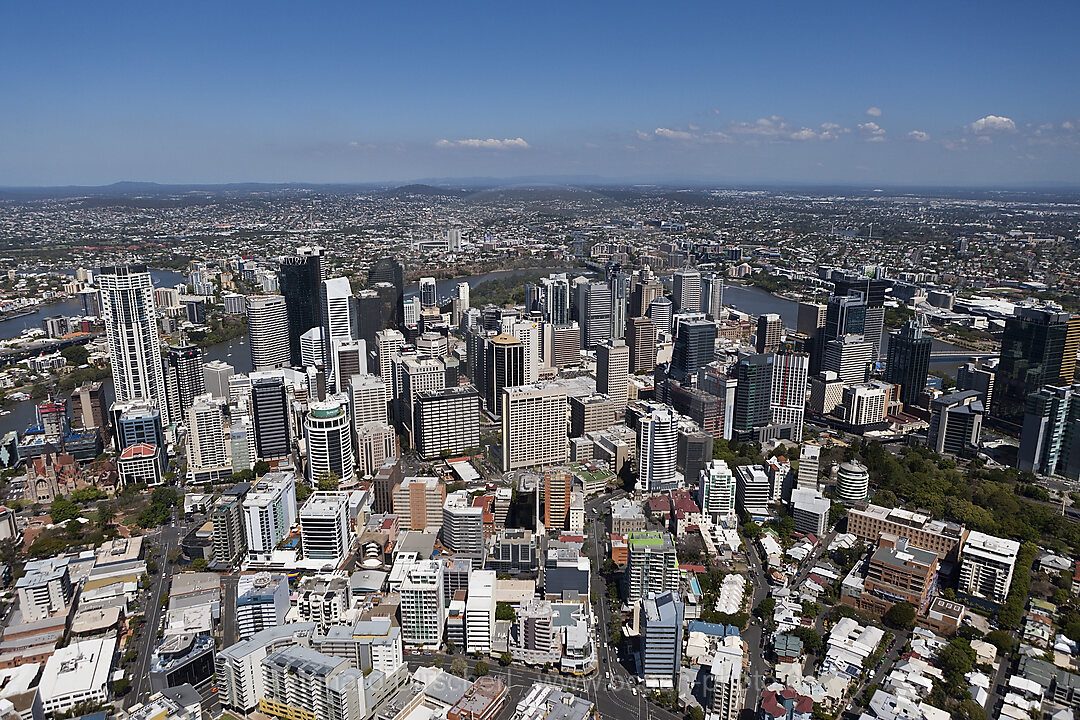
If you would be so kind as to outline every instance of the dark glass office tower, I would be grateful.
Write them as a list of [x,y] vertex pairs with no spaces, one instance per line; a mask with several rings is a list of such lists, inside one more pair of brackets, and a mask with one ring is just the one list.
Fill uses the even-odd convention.
[[1028,395],[1038,392],[1043,385],[1072,385],[1074,378],[1077,350],[1080,343],[1080,316],[1045,308],[1018,308],[1012,317],[1007,318],[1002,336],[1000,360],[995,378],[993,401],[991,405],[991,420],[998,427],[1018,433],[1022,427]]
[[367,287],[373,289],[376,283],[388,283],[392,286],[394,291],[392,300],[394,311],[393,317],[383,318],[387,323],[391,323],[394,328],[401,328],[404,324],[404,308],[403,304],[404,288],[404,274],[402,265],[395,258],[383,258],[376,261],[371,267],[368,274]]
[[280,293],[286,300],[289,330],[290,363],[294,366],[302,365],[300,337],[313,327],[323,327],[323,282],[326,278],[321,248],[300,247],[295,256],[280,257],[278,276]]
[[741,442],[752,440],[754,428],[767,426],[771,419],[771,392],[773,355],[755,354],[742,359],[736,366],[737,385],[735,391],[735,403],[733,436]]
[[670,373],[672,378],[681,382],[715,359],[716,324],[710,321],[697,320],[680,323],[677,337],[674,345]]
[[205,379],[203,372],[203,352],[199,347],[192,345],[167,347],[163,361],[169,417],[175,422],[187,424],[186,412],[192,405],[195,397],[206,392]]
[[887,382],[901,385],[900,399],[906,405],[915,405],[926,383],[931,351],[931,338],[924,335],[921,317],[916,316],[911,318],[898,330],[891,332],[887,353],[885,376]]
[[278,459],[288,457],[290,453],[290,436],[287,395],[282,377],[255,378],[251,388],[253,421],[256,443],[256,455],[259,460]]

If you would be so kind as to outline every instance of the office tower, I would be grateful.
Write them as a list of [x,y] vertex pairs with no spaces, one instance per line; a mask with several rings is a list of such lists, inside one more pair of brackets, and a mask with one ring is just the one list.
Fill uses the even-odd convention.
[[234,419],[229,428],[229,450],[231,457],[232,470],[234,474],[240,472],[253,469],[257,459],[255,443],[255,434],[251,419],[248,415],[243,415]]
[[791,437],[796,441],[801,441],[802,437],[808,382],[809,355],[803,353],[778,352],[773,356],[770,405],[771,423],[775,425],[792,425]]
[[437,287],[435,278],[429,277],[420,277],[418,287],[421,308],[438,308]]
[[457,553],[482,553],[484,549],[484,537],[483,506],[473,504],[472,499],[467,491],[461,490],[447,495],[442,510],[441,540],[450,551]]
[[368,373],[367,343],[363,340],[340,340],[334,339],[331,346],[332,360],[330,364],[335,372],[331,379],[334,393],[341,393],[347,391],[349,379],[355,375]]
[[699,312],[701,305],[701,273],[695,268],[684,267],[674,272],[673,277],[673,290],[672,297],[675,312]]
[[612,337],[612,296],[611,289],[608,284],[601,282],[585,282],[578,285],[577,290],[577,318],[581,331],[582,349],[589,349]]
[[866,309],[866,304],[861,296],[834,296],[829,299],[826,309],[826,316],[823,334],[824,343],[846,335],[863,335],[865,331]]
[[978,359],[973,358],[969,361],[959,366],[956,375],[956,391],[971,390],[981,392],[984,410],[990,415],[997,364],[997,358],[980,365]]
[[422,333],[417,337],[415,343],[417,354],[422,357],[440,358],[449,356],[448,345],[448,338],[437,332],[432,331]]
[[836,491],[840,500],[846,504],[853,504],[866,501],[869,496],[869,473],[866,467],[856,460],[852,460],[840,464],[836,477]]
[[[953,392],[934,399],[931,404],[931,419],[928,434],[928,446],[937,452],[957,455],[963,457],[973,457],[979,449],[984,411],[980,393],[976,391]],[[1022,435],[1022,442],[1027,436]]]
[[679,416],[670,407],[657,407],[638,421],[638,440],[639,490],[648,493],[655,493],[673,489],[678,486],[677,465],[677,452]]
[[545,367],[561,368],[581,365],[581,329],[576,321],[566,325],[560,326],[549,323],[543,324],[543,354]]
[[414,419],[412,427],[413,441],[412,446],[422,458],[432,459],[445,455],[455,455],[480,446],[479,432],[480,395],[473,386],[466,385],[436,390],[419,392],[414,403]]
[[872,345],[860,335],[846,335],[836,339],[828,340],[825,344],[821,370],[835,372],[838,378],[845,384],[865,383],[869,378],[870,370],[874,358]]
[[164,359],[164,369],[167,403],[169,407],[169,416],[182,423],[186,418],[186,410],[191,407],[195,397],[206,392],[202,363],[203,359],[202,350],[195,345],[168,347]]
[[368,714],[366,702],[364,674],[351,666],[348,660],[326,655],[304,646],[296,644],[273,651],[262,660],[261,669],[263,675],[264,693],[258,702],[258,711],[275,717],[302,718],[309,720],[363,720]]
[[570,437],[577,438],[582,437],[587,433],[608,428],[615,422],[616,414],[615,405],[609,396],[596,394],[590,396],[570,398]]
[[568,456],[567,419],[568,404],[566,389],[552,383],[504,388],[501,399],[503,472],[540,465],[564,463]]
[[295,522],[297,515],[295,487],[295,476],[290,472],[271,472],[266,474],[249,489],[242,503],[248,559],[254,562],[269,562],[276,547],[289,533]]
[[719,273],[710,273],[702,278],[701,311],[714,321],[719,320],[723,314],[724,276]]
[[885,374],[885,381],[901,386],[900,400],[906,405],[916,405],[925,385],[928,374],[931,350],[931,338],[924,335],[924,326],[921,316],[916,315],[908,320],[900,329],[890,333]]
[[820,371],[824,345],[824,332],[827,316],[827,306],[823,304],[807,302],[799,302],[796,331],[808,338],[807,351],[810,356],[809,374],[815,375]]
[[254,574],[242,575],[238,578],[236,593],[236,625],[239,639],[244,640],[265,629],[276,627],[284,624],[285,616],[290,607],[290,597],[288,576],[282,574],[274,575],[264,572]]
[[116,400],[123,401],[140,399],[154,403],[160,409],[163,426],[171,422],[168,409],[151,275],[144,265],[101,267],[98,277]]
[[251,383],[251,401],[252,419],[256,442],[256,455],[259,460],[267,460],[288,458],[291,448],[291,438],[287,394],[282,377],[271,376],[255,378]]
[[[288,311],[286,298],[282,296],[248,296],[247,301],[248,330],[252,365],[254,370],[272,370],[289,366],[290,362]],[[297,335],[296,362],[302,362],[299,347],[299,335]]]
[[611,337],[621,338],[625,335],[630,289],[630,279],[628,274],[618,271],[609,274],[608,281],[611,290],[612,304],[612,320]]
[[758,353],[766,353],[775,352],[780,346],[783,332],[782,319],[779,314],[767,313],[758,317],[756,339],[756,349]]
[[885,277],[872,277],[859,275],[854,273],[834,272],[831,278],[835,286],[834,297],[855,296],[861,298],[865,309],[862,320],[863,330],[846,330],[839,333],[862,332],[865,336],[866,340],[872,344],[874,352],[873,356],[876,361],[879,353],[884,325],[884,301],[886,292],[891,284]]
[[396,294],[392,286],[386,283],[381,283],[374,286],[370,286],[357,292],[351,300],[351,312],[354,317],[355,330],[357,337],[370,343],[374,343],[376,333],[384,329],[393,322],[395,315],[393,304]]
[[[1080,384],[1069,387],[1046,386],[1028,397],[1017,461],[1019,469],[1046,475],[1059,475],[1075,480],[1080,479]],[[956,394],[966,395],[975,391]]]
[[460,325],[461,319],[470,307],[470,287],[468,282],[459,282],[456,286],[452,306],[452,323],[455,327]]
[[627,321],[627,329],[626,340],[629,350],[629,369],[630,373],[651,372],[656,366],[656,330],[652,320],[646,317],[630,317]]
[[699,474],[699,506],[703,516],[708,518],[713,524],[723,524],[732,526],[736,519],[736,508],[737,486],[736,480],[728,464],[722,460],[711,460]]
[[422,560],[408,570],[400,589],[400,601],[401,631],[403,643],[408,646],[436,650],[441,649],[445,614],[443,600],[443,580],[442,563],[437,560]]
[[622,339],[612,339],[598,345],[596,349],[597,359],[596,382],[597,393],[606,395],[612,399],[616,412],[621,414],[622,409],[626,406],[628,398],[629,353],[630,349]]
[[1021,429],[1028,395],[1037,392],[1044,385],[1070,386],[1074,379],[1077,352],[1080,341],[1080,316],[1048,309],[1018,307],[1013,316],[1006,318],[1002,339],[1000,359],[994,381],[994,399],[990,409],[992,420],[1002,428],[1016,432]]
[[690,483],[695,478],[699,478],[701,473],[712,459],[714,454],[713,450],[714,440],[713,435],[689,423],[682,423],[679,430],[677,456],[677,468]]
[[355,479],[355,467],[352,440],[352,429],[345,401],[328,400],[324,402],[309,402],[309,410],[304,419],[304,433],[307,452],[307,479],[312,485],[316,485],[324,478],[337,476],[339,484],[347,485]]
[[327,491],[315,491],[309,497],[299,512],[303,553],[305,558],[327,560],[329,564],[340,564],[352,546],[352,538],[348,508],[349,492]]
[[367,284],[369,288],[382,283],[390,285],[393,290],[393,315],[383,319],[393,326],[400,327],[404,324],[403,311],[404,276],[403,269],[400,263],[394,258],[383,258],[376,261],[369,270]]
[[350,416],[355,427],[370,422],[376,422],[384,424],[388,422],[388,406],[390,398],[388,383],[381,376],[366,374],[355,374],[347,378],[350,404]]
[[1005,602],[1009,591],[1021,543],[1014,540],[1004,539],[992,536],[976,531],[970,531],[960,550],[960,567],[958,592],[1000,604]]
[[437,531],[442,521],[442,509],[446,495],[446,486],[435,477],[405,477],[393,490],[393,512],[398,516],[401,530],[429,530]]
[[573,486],[573,475],[565,470],[552,470],[545,473],[542,487],[543,497],[543,525],[549,531],[560,531],[568,528],[568,524]]
[[470,653],[490,654],[492,645],[492,636],[494,631],[496,606],[495,595],[496,572],[488,570],[472,570],[469,579],[469,589],[466,604],[466,626],[467,648]]
[[809,488],[799,487],[792,490],[790,505],[796,532],[813,534],[819,538],[827,532],[831,507],[831,501],[823,496],[818,490]]
[[543,327],[540,322],[529,320],[512,323],[509,334],[518,339],[522,346],[523,370],[523,379],[521,384],[529,384],[537,382],[540,368],[543,364],[542,355],[542,339]]
[[571,305],[571,292],[570,281],[564,272],[563,274],[553,274],[546,278],[540,280],[540,286],[542,298],[542,318],[547,322],[559,326],[569,325],[572,320],[570,309]]
[[642,622],[642,663],[643,675],[647,683],[655,683],[662,687],[675,687],[679,680],[681,665],[684,607],[676,592],[666,591],[662,593],[650,595],[642,600],[641,616]]
[[210,512],[210,519],[212,524],[214,559],[218,565],[230,566],[239,561],[246,549],[246,541],[243,516],[243,500],[250,483],[238,483],[215,500]]
[[206,392],[210,393],[212,397],[223,399],[230,399],[229,380],[234,374],[234,366],[219,360],[214,360],[203,365],[204,387]]
[[417,328],[421,314],[420,299],[416,295],[403,300],[403,311],[404,323],[403,327],[408,328]]
[[679,592],[680,574],[676,549],[670,535],[666,532],[642,531],[627,534],[628,560],[625,574],[626,580],[627,602],[634,603],[646,597],[667,591]]
[[662,296],[653,300],[649,305],[647,311],[647,315],[652,321],[655,327],[657,335],[662,334],[670,334],[672,328],[673,308],[673,303],[666,297]]
[[393,460],[400,456],[400,451],[396,431],[392,425],[373,421],[355,425],[355,433],[356,475],[363,477],[374,475],[389,460]]
[[675,379],[681,382],[696,374],[698,370],[714,360],[717,327],[714,322],[706,320],[691,320],[680,323],[673,351],[670,374]]
[[310,329],[301,335],[300,341],[301,347],[301,367],[320,367],[324,368],[327,366],[325,350],[326,350],[322,327],[316,327]]
[[[277,367],[302,364],[300,337],[312,327],[324,327],[324,294],[323,281],[327,278],[322,256],[322,247],[299,247],[295,255],[279,258],[278,282],[281,296],[286,308],[286,322],[275,327],[279,331],[287,334],[288,357]],[[256,370],[261,368],[256,363]]]
[[733,436],[743,442],[753,438],[753,430],[768,425],[771,420],[771,407],[773,356],[760,354],[746,356],[736,365],[735,374],[737,383],[735,389],[735,404],[733,422]]
[[396,419],[411,432],[417,395],[422,391],[439,391],[446,387],[447,368],[442,359],[420,358],[413,356],[396,359],[394,365],[394,384],[397,388],[397,401]]
[[110,408],[111,423],[115,433],[117,451],[137,444],[147,444],[160,448],[164,454],[164,437],[161,409],[146,402],[116,401]]
[[520,340],[509,334],[500,334],[488,340],[485,353],[484,374],[486,405],[489,412],[495,416],[500,410],[501,392],[503,388],[525,384],[525,349]]
[[226,441],[221,403],[206,396],[201,396],[195,400],[187,412],[187,443],[188,477],[189,482],[203,483],[212,482],[232,476],[232,460],[230,450]]
[[664,295],[663,285],[656,277],[648,266],[645,266],[638,275],[632,284],[630,299],[630,307],[628,313],[629,317],[638,317],[645,316],[652,301]]
[[741,465],[734,468],[737,480],[737,507],[740,512],[755,516],[768,516],[770,503],[772,495],[772,483],[765,468],[759,465]]
[[342,277],[326,279],[322,284],[322,293],[323,303],[321,324],[325,358],[328,369],[327,376],[336,392],[338,387],[336,380],[338,373],[336,365],[337,358],[334,349],[334,341],[351,341],[355,335],[351,314],[352,308],[352,293],[349,279]]
[[375,352],[377,360],[377,366],[376,370],[381,377],[389,383],[392,378],[392,357],[404,347],[405,343],[404,335],[400,331],[393,329],[388,329],[376,333],[375,346]]
[[821,446],[809,442],[801,444],[797,480],[798,488],[818,489],[818,480],[820,472],[820,464]]
[[105,397],[101,382],[85,382],[74,390],[71,397],[72,409],[72,428],[98,428],[104,435],[109,427],[109,423]]

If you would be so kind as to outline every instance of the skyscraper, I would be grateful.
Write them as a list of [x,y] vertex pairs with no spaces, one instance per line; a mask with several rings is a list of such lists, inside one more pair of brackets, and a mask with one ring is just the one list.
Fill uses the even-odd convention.
[[256,442],[256,455],[259,460],[283,459],[289,456],[291,448],[289,418],[287,396],[283,378],[274,376],[252,378],[251,387],[251,400],[252,416]]
[[542,334],[543,328],[541,323],[535,320],[524,320],[510,324],[510,333],[521,342],[523,353],[523,379],[522,384],[529,384],[534,383],[538,380],[540,368],[542,364]]
[[[274,296],[248,296],[247,303],[248,331],[252,365],[255,370],[269,370],[283,368],[290,364],[289,311],[286,298],[279,295]],[[298,334],[296,361],[303,362],[299,347],[300,339]]]
[[629,317],[640,317],[645,316],[652,301],[664,295],[663,284],[658,280],[649,267],[645,265],[632,285],[629,312]]
[[317,485],[321,479],[332,475],[338,478],[340,484],[349,484],[355,478],[355,460],[352,438],[352,430],[345,401],[328,400],[323,402],[313,402],[309,404],[309,410],[304,419],[304,433],[307,452],[307,479],[313,485]]
[[392,315],[383,319],[390,325],[400,328],[404,323],[403,309],[404,275],[402,266],[397,260],[391,257],[378,259],[370,269],[368,275],[367,286],[371,288],[380,283],[386,283],[390,285],[393,291],[389,294],[393,311]]
[[807,351],[810,356],[810,374],[815,375],[820,371],[823,351],[824,331],[827,315],[827,306],[823,304],[807,302],[800,302],[798,306],[797,325],[796,329],[798,333],[805,335],[808,339]]
[[625,333],[630,289],[630,280],[629,275],[618,270],[609,273],[608,282],[611,289],[612,307],[612,320],[611,337],[622,338]]
[[612,295],[610,286],[603,282],[585,282],[578,285],[577,304],[578,322],[582,330],[582,349],[589,349],[610,338],[612,330]]
[[538,384],[503,388],[501,396],[503,472],[540,465],[564,463],[568,457],[567,416],[568,403],[566,390],[562,386]]
[[629,348],[622,339],[612,339],[598,345],[596,349],[597,358],[596,385],[597,392],[608,396],[614,401],[616,412],[620,413],[627,403],[628,396]]
[[680,323],[673,351],[670,373],[673,378],[681,382],[714,360],[717,327],[714,322],[706,320],[691,320]]
[[324,304],[322,312],[322,331],[324,347],[324,357],[328,366],[327,378],[336,393],[340,390],[338,379],[337,356],[334,345],[338,341],[344,342],[351,341],[355,335],[351,315],[352,293],[349,280],[343,277],[337,277],[326,280],[322,283],[322,295]]
[[299,365],[301,361],[300,337],[313,327],[323,327],[323,281],[327,278],[322,256],[322,247],[298,247],[295,255],[280,258],[278,274],[279,290],[287,307],[287,329],[289,357],[285,364]]
[[488,339],[485,355],[485,398],[488,411],[493,414],[500,413],[501,393],[503,388],[525,384],[525,366],[524,347],[520,340],[511,335],[503,334]]
[[653,493],[673,489],[678,485],[677,470],[678,432],[679,416],[670,407],[662,406],[654,409],[638,421],[638,439],[639,488],[642,492]]
[[421,308],[436,308],[438,305],[436,278],[429,277],[420,277],[418,288]]
[[663,333],[667,334],[671,332],[673,315],[673,305],[671,300],[664,296],[660,296],[651,301],[647,310],[647,315],[653,321],[657,334]]
[[[928,446],[938,453],[947,453],[965,457],[972,457],[979,451],[983,416],[983,405],[980,393],[976,391],[962,391],[939,396],[932,401],[930,426],[928,432]],[[1030,436],[1033,440],[1040,434],[1034,430]],[[1021,446],[1021,457],[1023,452],[1023,439],[1027,439],[1028,435],[1023,435]]]
[[140,399],[154,403],[159,408],[163,426],[170,422],[151,276],[144,265],[100,267],[98,277],[116,399],[120,401]]
[[221,408],[222,401],[212,399],[208,396],[201,396],[187,410],[187,423],[188,428],[187,443],[188,477],[189,482],[202,483],[212,482],[232,476],[232,459],[230,449],[225,437],[223,416]]
[[736,380],[733,437],[744,442],[752,439],[754,430],[769,424],[771,420],[771,401],[773,356],[764,354],[754,354],[743,359],[736,365]]
[[1067,386],[1045,386],[1028,397],[1017,464],[1020,470],[1049,475],[1059,475],[1075,480],[1080,479],[1080,385]]
[[543,303],[542,310],[544,320],[557,326],[568,326],[572,320],[570,312],[570,284],[567,274],[552,274],[549,278],[541,279],[540,284],[543,291]]
[[771,423],[775,425],[792,425],[791,438],[797,442],[802,440],[802,434],[808,384],[808,375],[809,357],[806,353],[778,352],[773,356],[770,409],[771,415]]
[[445,453],[461,453],[467,449],[479,446],[479,394],[470,384],[438,390],[419,392],[414,403],[414,417],[412,427],[412,446],[422,458],[434,459]]
[[655,683],[663,687],[674,687],[679,680],[682,650],[684,606],[678,594],[669,590],[659,594],[653,594],[643,599],[641,611],[642,627],[642,672],[646,681]]
[[567,529],[573,485],[573,475],[566,470],[553,470],[545,473],[543,484],[543,519],[544,527],[549,531],[558,531]]
[[1048,308],[1017,308],[1013,316],[1007,318],[1002,336],[1000,360],[995,378],[993,402],[991,406],[991,419],[1006,430],[1019,431],[1022,424],[1028,395],[1037,392],[1044,385],[1071,385],[1074,379],[1077,351],[1080,344],[1080,317]]
[[184,421],[187,409],[191,406],[196,396],[203,394],[206,390],[203,368],[203,354],[201,349],[193,345],[168,347],[164,358],[166,393],[170,416],[179,422]]
[[673,300],[675,312],[699,312],[701,305],[701,273],[695,268],[685,267],[675,271],[673,275]]
[[630,373],[651,372],[656,366],[656,330],[652,320],[646,317],[630,317],[627,322],[627,330],[626,339],[629,350]]
[[956,390],[975,390],[982,393],[983,406],[985,411],[989,415],[993,396],[993,391],[998,360],[996,357],[990,361],[980,364],[977,358],[974,358],[958,367],[956,375]]
[[699,485],[699,506],[702,514],[714,523],[734,523],[736,519],[736,507],[737,485],[736,480],[728,464],[723,460],[712,460],[707,465],[705,469],[700,472]]
[[822,362],[822,370],[835,372],[841,381],[846,384],[864,383],[868,380],[873,360],[873,348],[871,343],[863,339],[863,335],[845,335],[826,342]]
[[823,336],[825,342],[836,339],[845,335],[863,335],[865,330],[866,312],[866,302],[858,295],[853,296],[834,296],[830,298],[826,307],[826,317]]
[[885,381],[901,385],[900,398],[905,405],[915,405],[926,384],[929,368],[931,349],[931,339],[924,335],[922,319],[917,315],[911,318],[899,329],[890,333],[885,374]]
[[756,339],[756,349],[758,353],[767,353],[774,352],[779,348],[783,332],[782,319],[779,314],[767,313],[758,316]]

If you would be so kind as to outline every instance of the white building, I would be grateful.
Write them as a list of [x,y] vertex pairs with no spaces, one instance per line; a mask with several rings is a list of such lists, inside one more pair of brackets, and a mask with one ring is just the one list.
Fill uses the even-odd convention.
[[629,347],[623,339],[612,339],[596,346],[597,363],[596,376],[596,392],[611,397],[619,417],[627,404],[629,388]]
[[423,560],[410,567],[400,588],[400,609],[402,638],[405,645],[437,650],[442,643],[445,616],[443,602],[443,564],[436,560]]
[[145,484],[151,487],[164,483],[161,469],[162,465],[160,454],[162,450],[159,446],[146,443],[138,443],[124,449],[117,460],[116,465],[120,484],[124,487],[136,484]]
[[707,696],[707,705],[706,720],[738,720],[745,697],[745,690],[742,680],[742,657],[734,658],[730,654],[721,652],[714,656],[710,669]]
[[260,712],[277,717],[305,717],[314,720],[364,720],[367,716],[364,675],[361,671],[350,666],[349,661],[320,653],[304,646],[296,645],[281,648],[262,659],[261,667],[264,677],[264,695],[257,700]]
[[349,492],[317,491],[312,493],[300,511],[301,539],[305,559],[324,560],[335,566],[342,562],[352,545],[352,536],[348,512]]
[[63,611],[72,599],[74,588],[70,578],[67,558],[48,558],[27,562],[24,567],[24,574],[16,582],[16,588],[19,600],[19,608],[25,622],[30,622],[43,619]]
[[267,655],[281,648],[297,644],[297,637],[312,633],[314,624],[306,622],[300,622],[267,629],[217,652],[215,659],[215,667],[218,686],[218,696],[223,706],[246,713],[256,709],[259,698],[264,697],[264,677],[260,663]]
[[187,442],[188,468],[187,478],[190,482],[203,483],[211,482],[231,476],[232,470],[232,456],[225,435],[222,401],[213,399],[209,394],[197,397],[188,411],[187,425],[188,429]]
[[72,642],[68,646],[56,649],[46,662],[38,687],[42,702],[42,709],[47,713],[64,713],[81,702],[104,703],[109,699],[110,676],[116,647],[116,640],[113,636],[88,640]]
[[494,629],[496,604],[495,597],[496,572],[492,570],[473,570],[470,574],[468,592],[466,603],[466,641],[468,653],[490,654],[492,642],[492,634]]
[[466,490],[448,494],[444,503],[441,534],[443,544],[454,553],[482,553],[484,549],[483,516],[483,507],[472,504],[472,498]]
[[729,525],[735,521],[736,515],[737,481],[728,464],[723,460],[711,460],[700,473],[699,492],[699,506],[703,517],[715,524],[723,523]]
[[512,323],[508,332],[521,342],[523,349],[523,378],[524,384],[532,384],[537,382],[541,365],[542,327],[541,323],[529,320]]
[[803,533],[811,533],[820,538],[827,531],[831,502],[815,489],[803,488],[793,489],[791,497],[791,505],[795,531]]
[[356,475],[362,477],[374,475],[387,459],[398,457],[399,451],[396,431],[392,425],[373,421],[365,423],[356,427]]
[[803,443],[800,449],[800,453],[797,480],[798,487],[802,488],[817,489],[820,470],[820,461],[821,447],[812,443]]
[[677,459],[679,415],[668,406],[656,408],[640,419],[638,425],[638,451],[637,455],[639,471],[638,487],[642,492],[655,493],[678,487]]
[[405,343],[404,335],[399,330],[387,329],[375,333],[375,352],[378,364],[377,369],[378,374],[389,384],[392,380],[392,357],[404,347]]
[[325,401],[309,403],[309,410],[303,422],[307,453],[307,478],[312,485],[316,485],[320,479],[333,474],[339,479],[339,483],[344,485],[352,482],[355,477],[355,463],[352,428],[344,399],[329,399]]
[[350,608],[349,579],[342,574],[325,575],[305,576],[301,578],[296,595],[296,605],[297,615],[302,622],[315,624],[324,633],[328,628],[342,623],[346,612]]
[[259,573],[252,575],[241,575],[237,582],[236,613],[237,634],[242,641],[265,629],[282,625],[290,606],[290,593],[288,579],[286,575],[272,575],[268,573]]
[[802,437],[808,382],[809,355],[802,353],[776,353],[773,358],[770,406],[772,425],[794,425],[792,437],[799,441]]
[[740,511],[748,513],[752,516],[761,516],[769,514],[769,505],[771,496],[772,484],[765,468],[761,466],[742,465],[736,467],[738,499],[737,503]]
[[327,375],[328,387],[332,387],[334,392],[340,392],[339,376],[336,353],[334,351],[334,341],[351,341],[354,334],[350,310],[352,294],[349,279],[341,277],[323,280],[323,329],[324,357],[328,362]]
[[253,369],[257,371],[279,369],[289,366],[290,359],[288,313],[285,297],[278,295],[270,296],[248,296],[247,301],[247,313],[250,350]]
[[388,423],[388,406],[390,398],[388,383],[381,376],[368,374],[357,374],[348,379],[349,389],[350,411],[354,427],[358,428],[365,423],[374,422],[384,424]]
[[961,548],[960,555],[961,562],[958,591],[999,604],[1006,600],[1011,584],[1014,568],[1020,547],[1020,542],[995,537],[976,531],[971,531]]
[[287,472],[272,472],[265,475],[248,491],[243,500],[244,521],[249,561],[260,562],[270,562],[273,551],[288,534],[296,521],[297,511],[295,488],[295,475]]
[[541,465],[564,464],[568,457],[569,447],[567,433],[568,400],[566,391],[562,386],[553,384],[538,384],[503,388],[501,400],[503,472]]
[[323,332],[321,327],[314,327],[301,334],[300,339],[301,360],[303,367],[326,367],[325,350],[325,343],[323,337]]

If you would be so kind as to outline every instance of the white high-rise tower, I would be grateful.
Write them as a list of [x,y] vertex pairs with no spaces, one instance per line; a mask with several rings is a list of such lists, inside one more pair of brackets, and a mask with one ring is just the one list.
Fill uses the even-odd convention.
[[338,359],[335,349],[335,342],[345,342],[353,340],[354,332],[350,310],[352,292],[349,280],[343,277],[337,277],[323,281],[325,302],[323,310],[323,329],[324,357],[328,365],[328,381],[337,391]]
[[288,366],[290,358],[288,312],[286,299],[278,294],[270,296],[248,296],[247,301],[247,312],[251,359],[255,371],[279,369]]

